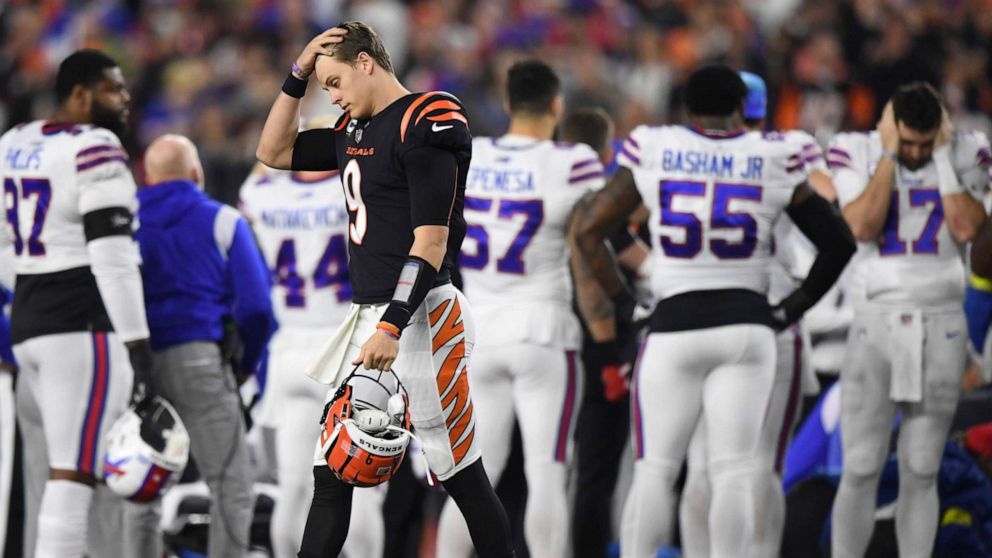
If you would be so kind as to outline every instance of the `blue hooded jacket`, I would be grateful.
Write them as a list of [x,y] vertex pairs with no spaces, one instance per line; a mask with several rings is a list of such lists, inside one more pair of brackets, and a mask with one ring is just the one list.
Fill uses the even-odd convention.
[[224,328],[223,319],[228,316],[233,317],[244,345],[243,369],[254,373],[263,350],[276,326],[271,304],[269,274],[248,225],[236,210],[208,198],[193,181],[177,180],[161,183],[139,190],[139,227],[135,235],[140,246],[145,297],[152,348],[157,351],[191,341],[222,341]]

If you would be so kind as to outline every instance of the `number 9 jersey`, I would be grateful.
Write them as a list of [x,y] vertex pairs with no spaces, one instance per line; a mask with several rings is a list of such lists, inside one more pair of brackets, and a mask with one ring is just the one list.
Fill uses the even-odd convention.
[[693,291],[733,289],[746,289],[766,296],[769,287],[773,226],[791,200],[796,186],[805,180],[801,149],[793,143],[766,139],[761,133],[740,131],[720,134],[683,126],[639,126],[632,131],[618,154],[618,163],[631,171],[642,199],[652,216],[649,221],[653,252],[652,289],[658,300]]
[[[858,300],[921,304],[959,303],[964,297],[965,273],[962,246],[954,239],[944,221],[943,203],[939,189],[936,164],[932,161],[913,172],[900,164],[896,165],[892,196],[884,226],[877,240],[859,243],[859,252],[853,265],[852,285]],[[882,155],[882,145],[878,133],[839,133],[831,142],[827,157],[842,208],[859,197],[867,187]],[[951,162],[961,186],[979,200],[988,191],[990,162],[989,143],[983,133],[976,132],[954,134],[951,144]]]

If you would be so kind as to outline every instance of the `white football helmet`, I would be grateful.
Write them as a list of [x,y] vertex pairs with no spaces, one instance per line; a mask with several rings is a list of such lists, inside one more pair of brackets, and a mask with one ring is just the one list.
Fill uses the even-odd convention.
[[115,493],[132,501],[141,502],[152,501],[164,494],[180,477],[188,461],[190,441],[184,425],[173,407],[163,398],[155,396],[130,408],[118,418],[107,433],[107,449],[103,462],[105,482]]

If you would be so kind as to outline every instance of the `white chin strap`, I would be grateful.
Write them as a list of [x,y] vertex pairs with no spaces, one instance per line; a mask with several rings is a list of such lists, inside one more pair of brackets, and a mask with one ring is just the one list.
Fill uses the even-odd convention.
[[424,464],[425,469],[427,472],[426,476],[429,486],[433,487],[434,484],[428,460],[423,452],[423,445],[415,434],[409,430],[393,425],[388,425],[385,430],[400,433],[404,433],[408,435],[417,442],[420,449],[419,453]]

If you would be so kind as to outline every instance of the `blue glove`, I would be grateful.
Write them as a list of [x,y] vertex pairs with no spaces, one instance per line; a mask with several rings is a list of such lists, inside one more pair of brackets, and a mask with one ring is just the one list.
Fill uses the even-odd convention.
[[981,354],[984,348],[990,325],[992,325],[992,292],[981,290],[973,286],[968,286],[964,302],[964,310],[970,339],[975,351]]

